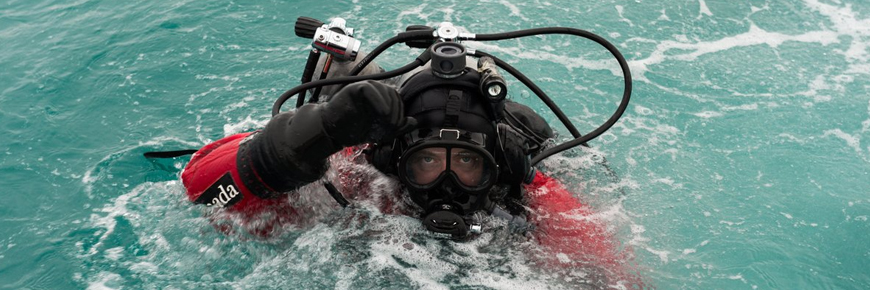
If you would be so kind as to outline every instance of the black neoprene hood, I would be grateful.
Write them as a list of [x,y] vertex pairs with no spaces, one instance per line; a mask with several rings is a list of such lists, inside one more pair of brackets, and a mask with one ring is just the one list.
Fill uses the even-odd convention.
[[462,95],[456,128],[479,133],[483,133],[487,136],[486,147],[491,153],[496,136],[496,131],[493,125],[494,116],[487,99],[479,93],[479,75],[476,71],[468,69],[462,76],[452,79],[445,79],[435,76],[428,70],[423,70],[406,82],[400,91],[405,107],[405,114],[418,120],[418,128],[445,128],[445,118],[447,114],[448,96],[452,91],[459,91]]

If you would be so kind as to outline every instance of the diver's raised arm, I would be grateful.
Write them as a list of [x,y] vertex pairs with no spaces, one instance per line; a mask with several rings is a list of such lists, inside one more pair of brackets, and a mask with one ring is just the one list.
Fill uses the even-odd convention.
[[262,131],[255,135],[247,142],[240,143],[239,168],[240,173],[253,173],[260,180],[250,180],[244,184],[259,196],[267,197],[283,192],[290,191],[319,179],[324,173],[327,167],[326,158],[345,147],[376,141],[389,137],[414,126],[417,122],[404,116],[402,103],[395,89],[387,85],[374,81],[364,81],[349,85],[338,92],[327,103],[307,104],[294,111],[282,113],[275,116]]

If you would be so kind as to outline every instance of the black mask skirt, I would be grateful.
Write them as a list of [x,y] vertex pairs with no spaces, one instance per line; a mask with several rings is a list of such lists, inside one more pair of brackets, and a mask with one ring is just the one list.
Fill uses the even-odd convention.
[[409,145],[399,160],[399,178],[408,188],[412,200],[424,209],[423,222],[428,229],[434,232],[449,234],[454,237],[464,237],[469,231],[468,220],[475,212],[485,208],[488,202],[488,192],[497,180],[498,167],[494,158],[485,148],[485,134],[455,129],[430,129],[426,130],[416,130],[406,135],[404,141]]

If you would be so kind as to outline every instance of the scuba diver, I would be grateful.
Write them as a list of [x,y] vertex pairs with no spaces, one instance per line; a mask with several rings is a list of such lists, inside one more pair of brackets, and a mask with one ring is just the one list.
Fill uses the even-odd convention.
[[[624,274],[625,253],[619,243],[600,221],[584,217],[593,212],[557,180],[535,170],[534,165],[543,158],[584,143],[606,131],[625,110],[630,92],[630,76],[621,55],[606,41],[586,31],[565,28],[521,31],[510,34],[476,35],[462,33],[450,23],[443,23],[438,27],[415,26],[367,54],[359,50],[359,42],[340,17],[328,24],[301,16],[296,24],[296,34],[311,40],[313,45],[303,77],[303,84],[282,95],[273,108],[273,116],[261,130],[224,137],[197,150],[180,175],[190,201],[240,214],[252,222],[251,232],[266,237],[278,226],[306,223],[307,210],[297,205],[298,189],[312,184],[323,185],[341,206],[374,198],[367,183],[374,179],[348,167],[330,168],[336,164],[330,156],[341,155],[359,164],[367,163],[381,173],[397,180],[399,187],[379,201],[383,213],[417,216],[425,229],[437,235],[461,241],[473,238],[485,230],[480,218],[488,215],[506,219],[516,232],[530,237],[551,254],[535,257],[539,263],[555,267],[590,266],[607,269],[599,280],[600,285],[610,285]],[[596,131],[582,135],[566,122],[575,139],[553,147],[554,132],[544,119],[527,106],[506,99],[507,87],[497,67],[506,68],[528,86],[530,81],[505,63],[488,54],[465,47],[459,40],[493,40],[552,33],[580,35],[604,44],[620,61],[626,77],[626,91],[617,113]],[[389,72],[372,63],[372,59],[392,44],[401,42],[427,50],[408,66]],[[280,106],[292,96],[297,96],[297,109],[281,112]],[[544,96],[545,100],[563,122],[568,119]],[[540,96],[544,94],[532,83],[530,88]],[[308,102],[304,101],[306,92],[312,94]],[[329,170],[337,171],[330,179]]]

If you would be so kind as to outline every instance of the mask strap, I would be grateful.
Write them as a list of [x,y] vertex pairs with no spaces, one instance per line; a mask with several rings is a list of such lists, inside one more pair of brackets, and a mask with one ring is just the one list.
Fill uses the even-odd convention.
[[462,106],[462,102],[463,96],[462,91],[458,90],[450,90],[449,92],[445,110],[445,116],[443,126],[443,128],[457,128],[459,123],[460,111]]

